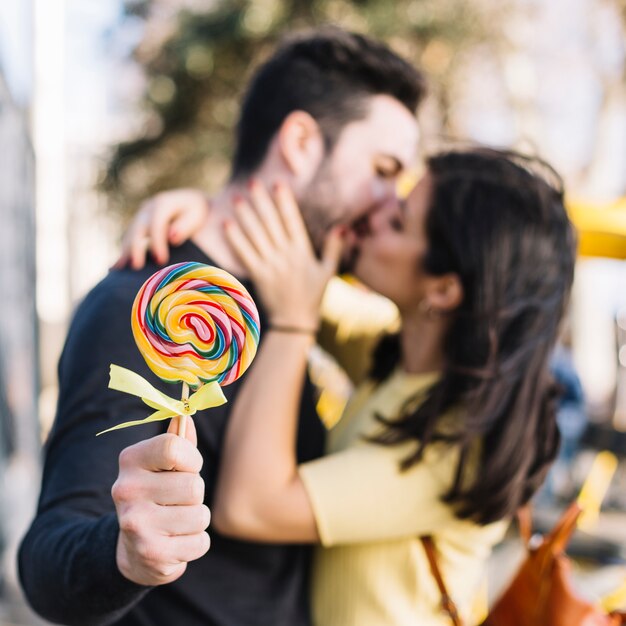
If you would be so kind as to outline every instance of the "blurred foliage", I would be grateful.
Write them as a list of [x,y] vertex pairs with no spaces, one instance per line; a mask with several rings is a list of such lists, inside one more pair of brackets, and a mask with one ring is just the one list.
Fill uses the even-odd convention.
[[[269,55],[282,35],[296,29],[332,23],[384,39],[398,52],[424,69],[431,78],[431,92],[442,114],[444,130],[449,90],[464,50],[493,39],[494,24],[505,9],[505,2],[453,0],[307,0],[202,0],[125,0],[126,15],[143,20],[143,37],[133,53],[133,60],[142,67],[147,81],[142,105],[143,123],[137,137],[114,147],[102,184],[116,208],[124,213],[134,210],[143,199],[161,190],[179,186],[197,186],[212,191],[224,182],[228,174],[234,125],[237,119],[239,99],[255,66]],[[181,8],[172,18],[172,4]]]

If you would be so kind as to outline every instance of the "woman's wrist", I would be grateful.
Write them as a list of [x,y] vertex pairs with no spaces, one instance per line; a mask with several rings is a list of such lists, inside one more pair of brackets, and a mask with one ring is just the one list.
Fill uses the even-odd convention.
[[272,331],[277,333],[306,335],[315,336],[318,332],[319,328],[317,325],[307,324],[296,324],[270,323],[266,328],[267,331]]
[[287,314],[283,311],[275,315],[270,315],[266,326],[266,330],[286,334],[317,335],[320,325],[320,316],[312,313],[305,315],[291,314]]

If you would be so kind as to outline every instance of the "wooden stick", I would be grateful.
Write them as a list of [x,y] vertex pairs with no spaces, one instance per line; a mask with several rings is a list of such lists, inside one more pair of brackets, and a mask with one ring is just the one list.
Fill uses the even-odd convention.
[[[186,430],[187,422],[186,415],[178,415],[178,436],[185,438],[186,434]],[[189,399],[189,385],[183,381],[182,386],[182,394],[181,399],[183,402]]]

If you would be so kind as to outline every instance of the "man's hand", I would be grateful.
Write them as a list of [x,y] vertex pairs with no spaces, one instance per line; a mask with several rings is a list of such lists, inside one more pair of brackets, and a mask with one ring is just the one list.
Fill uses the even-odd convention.
[[126,578],[139,584],[151,586],[172,582],[183,574],[188,562],[202,557],[209,550],[210,540],[206,529],[210,522],[210,511],[204,503],[204,483],[199,473],[204,461],[196,447],[196,434],[192,419],[187,417],[187,439],[175,435],[178,420],[173,420],[167,433],[138,443],[123,450],[119,458],[119,475],[112,488],[112,495],[116,508],[120,528],[116,556],[118,568]]
[[201,190],[186,188],[161,192],[143,202],[127,229],[122,240],[120,259],[112,267],[118,269],[130,264],[133,269],[141,269],[145,264],[147,251],[150,251],[157,263],[164,264],[169,260],[169,245],[180,245],[198,231],[210,214],[209,202],[207,197]]

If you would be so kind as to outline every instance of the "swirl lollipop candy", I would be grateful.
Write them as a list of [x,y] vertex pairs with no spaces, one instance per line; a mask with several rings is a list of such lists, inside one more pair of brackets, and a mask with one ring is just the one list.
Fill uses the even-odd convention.
[[[139,349],[151,370],[163,380],[172,383],[183,382],[182,401],[174,400],[163,394],[134,372],[112,365],[109,387],[139,396],[157,412],[146,418],[114,426],[111,430],[180,415],[179,434],[184,435],[185,416],[194,414],[198,410],[226,402],[220,388],[237,380],[247,369],[255,356],[259,339],[259,315],[253,300],[243,285],[228,273],[218,268],[195,262],[186,262],[165,267],[151,276],[140,289],[134,301],[131,317],[132,332]],[[189,386],[199,389],[189,398]]]
[[222,385],[230,384],[245,372],[255,355],[259,337],[259,319],[255,304],[243,285],[223,270],[198,263],[181,263],[164,268],[156,273],[142,286],[134,302],[131,322],[134,338],[149,367],[162,379],[169,382],[184,382],[192,386],[215,381]]

